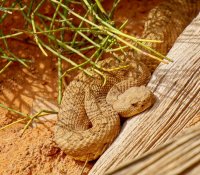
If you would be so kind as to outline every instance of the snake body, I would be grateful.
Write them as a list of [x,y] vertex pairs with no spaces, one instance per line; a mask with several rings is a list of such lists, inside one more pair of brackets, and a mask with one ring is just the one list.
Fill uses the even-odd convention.
[[[141,112],[150,107],[153,103],[155,99],[152,93],[143,86],[149,81],[151,73],[159,63],[157,61],[142,56],[133,55],[138,58],[134,60],[131,56],[124,59],[123,63],[131,65],[126,69],[121,69],[110,73],[106,72],[107,79],[106,84],[102,87],[102,78],[91,69],[88,69],[94,77],[89,77],[83,73],[78,74],[65,90],[58,115],[59,119],[56,126],[54,136],[55,134],[54,140],[65,153],[74,157],[75,159],[83,161],[88,160],[93,160],[97,158],[105,151],[118,135],[120,131],[120,119],[119,115],[131,116]],[[165,41],[161,44],[153,43],[147,43],[154,49],[166,54],[178,36],[197,13],[200,7],[200,1],[188,0],[168,0],[163,2],[155,8],[150,11],[148,19],[145,24],[145,28],[142,37],[143,38],[153,39]],[[131,87],[135,88],[133,93],[134,101],[130,108],[122,109],[125,105],[123,103],[115,105],[119,110],[115,111],[113,107],[120,95],[126,92]],[[120,66],[122,63],[110,58],[104,60],[99,62],[99,64],[109,68]],[[145,99],[140,100],[140,93],[145,93]]]

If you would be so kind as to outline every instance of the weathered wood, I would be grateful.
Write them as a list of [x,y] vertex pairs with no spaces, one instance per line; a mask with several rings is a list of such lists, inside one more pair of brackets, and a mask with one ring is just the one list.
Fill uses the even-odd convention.
[[173,47],[168,54],[168,57],[172,58],[174,62],[167,65],[160,65],[154,73],[151,80],[147,86],[153,91],[157,98],[155,105],[148,111],[126,121],[123,126],[121,133],[115,141],[96,163],[89,174],[92,175],[99,175],[104,174],[105,171],[113,168],[122,163],[133,159],[165,142],[179,133],[200,113],[200,102],[199,104],[200,96],[200,13],[184,31],[177,40]]
[[[118,166],[118,167],[113,170],[109,170],[109,172],[106,172],[106,175],[151,175],[168,175],[185,174],[189,175],[190,174],[199,175],[200,169],[200,163],[199,165],[200,159],[200,123],[196,124],[198,125],[186,129],[182,134],[151,150],[143,154],[139,157],[135,159]],[[200,118],[200,116],[197,117]],[[196,168],[196,173],[195,171]]]

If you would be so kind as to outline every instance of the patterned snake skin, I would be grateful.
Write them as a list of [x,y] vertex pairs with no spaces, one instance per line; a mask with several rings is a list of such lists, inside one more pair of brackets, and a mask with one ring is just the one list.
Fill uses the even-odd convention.
[[[82,73],[78,74],[65,90],[59,113],[59,117],[54,134],[55,136],[54,140],[65,153],[74,157],[75,159],[83,161],[88,160],[93,160],[99,157],[109,146],[117,136],[120,130],[120,121],[119,114],[127,117],[141,112],[148,108],[153,104],[155,99],[152,93],[146,88],[144,86],[149,80],[151,71],[152,73],[160,62],[146,57],[142,55],[134,54],[134,59],[131,57],[124,58],[124,62],[119,62],[109,57],[98,64],[110,68],[126,64],[131,65],[126,69],[121,69],[110,73],[106,73],[107,79],[106,84],[102,86],[102,78],[91,69],[87,69],[92,73],[94,78],[89,77]],[[200,1],[196,0],[166,0],[150,11],[149,16],[145,24],[145,28],[142,37],[143,38],[165,41],[161,44],[155,43],[145,43],[163,54],[166,54],[173,44],[178,36],[183,30],[197,14],[200,8]],[[118,101],[120,94],[122,94],[131,87],[134,87],[131,92],[131,104],[128,109],[124,102],[114,105]],[[117,105],[117,111],[113,109]],[[130,100],[129,97],[124,100]]]

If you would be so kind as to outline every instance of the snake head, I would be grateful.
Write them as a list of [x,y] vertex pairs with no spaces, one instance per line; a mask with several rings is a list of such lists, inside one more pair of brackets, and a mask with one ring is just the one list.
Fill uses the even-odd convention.
[[154,104],[155,100],[155,96],[153,94],[149,89],[144,86],[139,86],[141,87],[132,87],[126,90],[125,92],[118,96],[117,100],[113,103],[113,109],[121,115],[121,116],[126,117],[130,117],[137,114],[142,112]]

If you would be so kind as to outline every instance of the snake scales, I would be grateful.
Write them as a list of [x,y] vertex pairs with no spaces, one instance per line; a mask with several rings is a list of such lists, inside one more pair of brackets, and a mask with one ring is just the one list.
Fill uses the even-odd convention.
[[[128,117],[143,111],[151,106],[155,99],[153,95],[148,89],[143,86],[148,82],[151,74],[159,63],[158,61],[144,57],[144,56],[135,54],[134,59],[130,56],[124,59],[123,62],[118,62],[112,58],[108,58],[98,63],[105,67],[111,68],[125,64],[129,64],[128,69],[121,69],[110,73],[106,73],[107,77],[106,85],[102,86],[102,78],[91,69],[88,70],[93,74],[94,78],[89,77],[82,73],[78,74],[65,90],[59,112],[59,119],[57,123],[54,135],[55,141],[62,150],[69,155],[73,156],[75,159],[83,161],[88,160],[93,160],[99,157],[109,146],[117,136],[120,130],[120,121],[119,114]],[[165,41],[161,44],[153,43],[145,43],[164,54],[171,48],[177,37],[196,15],[200,8],[200,1],[196,0],[166,0],[150,11],[148,18],[146,22],[142,38],[155,39]],[[121,101],[120,94],[124,94],[125,94]],[[131,86],[132,90],[128,90]],[[131,98],[128,97],[130,93]]]

